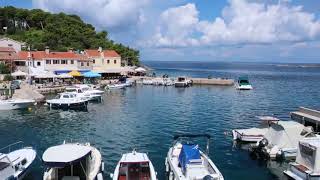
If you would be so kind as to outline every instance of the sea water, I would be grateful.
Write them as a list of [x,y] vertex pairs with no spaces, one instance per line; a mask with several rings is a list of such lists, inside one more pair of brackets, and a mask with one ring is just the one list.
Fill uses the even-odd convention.
[[[49,147],[60,144],[65,140],[75,142],[89,142],[96,147],[101,150],[105,164],[105,178],[110,180],[109,173],[113,173],[114,169],[122,154],[131,151],[135,148],[139,152],[147,152],[154,165],[160,179],[165,179],[165,158],[172,141],[173,135],[179,133],[208,133],[213,137],[210,146],[210,157],[223,174],[226,179],[282,179],[281,168],[285,170],[285,164],[267,163],[251,159],[246,150],[234,145],[229,132],[234,128],[245,128],[257,126],[260,121],[254,116],[263,115],[274,115],[284,120],[289,120],[291,111],[297,110],[300,105],[320,110],[320,68],[297,65],[262,64],[244,63],[190,63],[146,62],[148,66],[153,68],[157,75],[167,74],[171,77],[182,75],[197,77],[206,77],[210,76],[217,77],[236,78],[243,75],[248,76],[255,90],[249,91],[238,91],[232,86],[194,86],[187,88],[182,88],[155,86],[145,86],[139,85],[122,90],[113,90],[104,94],[102,103],[89,104],[87,111],[70,111],[50,110],[44,106],[38,106],[29,111],[0,111],[0,142],[2,146],[18,141],[24,141],[26,145],[30,145],[37,149],[38,156],[26,179],[41,179],[45,168],[41,162],[42,153]],[[198,139],[201,145],[205,141]]]

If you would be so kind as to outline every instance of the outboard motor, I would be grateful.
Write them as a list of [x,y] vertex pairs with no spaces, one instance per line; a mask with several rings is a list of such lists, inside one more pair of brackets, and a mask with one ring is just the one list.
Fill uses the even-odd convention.
[[265,148],[268,144],[268,140],[264,138],[263,139],[259,141],[257,145],[253,146],[249,149],[251,158],[255,159],[259,158],[257,159],[268,159],[268,153],[267,153]]
[[259,143],[258,147],[263,148],[261,147],[266,147],[268,144],[268,140],[264,138],[260,141],[259,142]]

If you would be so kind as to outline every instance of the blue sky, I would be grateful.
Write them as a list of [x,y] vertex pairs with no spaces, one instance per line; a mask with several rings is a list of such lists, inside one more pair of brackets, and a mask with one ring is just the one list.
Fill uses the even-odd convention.
[[11,5],[23,8],[39,8],[52,12],[64,12],[70,14],[77,14],[87,22],[93,24],[97,30],[108,30],[111,39],[127,44],[140,50],[142,60],[183,61],[247,61],[320,63],[320,0],[314,0],[187,0],[137,0],[133,1],[123,0],[34,0],[0,0],[0,6]]

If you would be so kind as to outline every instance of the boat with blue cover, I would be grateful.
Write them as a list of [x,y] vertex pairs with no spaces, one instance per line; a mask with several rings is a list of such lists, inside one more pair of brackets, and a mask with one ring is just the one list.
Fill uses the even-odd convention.
[[[169,149],[166,160],[165,165],[166,163],[166,169],[167,175],[169,180],[191,180],[189,179],[196,180],[224,180],[223,176],[219,170],[209,157],[209,148],[210,136],[206,134],[181,134],[183,135],[178,135],[174,137],[174,141],[173,146]],[[207,138],[206,152],[201,151],[198,144],[190,143],[190,139],[194,138],[198,138],[203,137]]]

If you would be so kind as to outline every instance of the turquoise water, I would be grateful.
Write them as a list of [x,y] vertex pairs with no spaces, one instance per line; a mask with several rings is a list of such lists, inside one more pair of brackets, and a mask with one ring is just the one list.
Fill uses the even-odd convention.
[[[232,87],[204,86],[195,86],[183,89],[168,87],[138,86],[122,90],[105,93],[104,100],[101,104],[90,104],[86,112],[65,111],[53,110],[49,111],[46,107],[36,107],[32,112],[24,111],[15,111],[1,112],[0,119],[0,144],[4,146],[10,143],[22,140],[25,144],[35,146],[40,159],[44,150],[50,146],[60,144],[64,140],[71,141],[90,142],[101,149],[106,167],[105,177],[109,179],[109,173],[113,172],[114,168],[122,153],[128,152],[135,148],[139,151],[147,152],[157,171],[159,179],[164,179],[164,162],[166,154],[172,141],[172,136],[177,133],[209,133],[214,137],[210,147],[210,157],[224,175],[225,179],[278,179],[280,173],[273,171],[280,165],[272,165],[252,160],[248,155],[247,151],[233,146],[232,138],[224,133],[234,128],[243,128],[259,125],[259,121],[254,116],[274,114],[283,119],[289,119],[289,112],[295,110],[300,106],[304,106],[319,109],[320,87],[320,68],[281,67],[272,65],[250,64],[233,64],[209,63],[203,64],[157,63],[146,63],[155,69],[156,74],[183,75],[205,77],[209,75],[233,78],[247,74],[255,90],[239,92]],[[27,179],[41,179],[44,168],[38,158]]]

